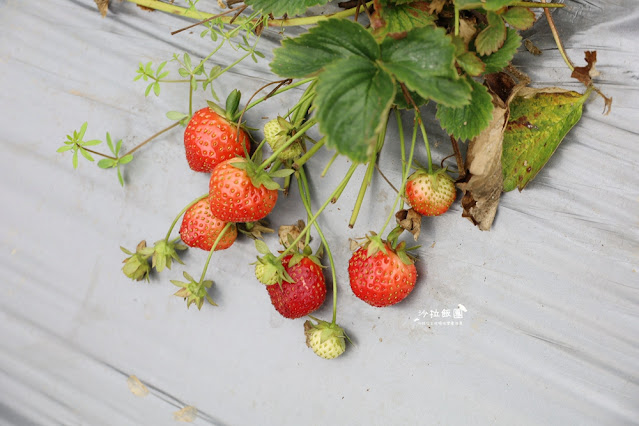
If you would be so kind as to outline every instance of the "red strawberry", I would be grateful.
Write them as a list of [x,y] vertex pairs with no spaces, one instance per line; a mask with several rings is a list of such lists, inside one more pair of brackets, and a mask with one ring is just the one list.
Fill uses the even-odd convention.
[[278,197],[277,184],[271,180],[267,173],[263,171],[256,171],[256,166],[247,159],[239,157],[221,162],[212,172],[209,185],[210,207],[214,216],[229,222],[252,222],[262,219],[271,212],[275,205]]
[[406,195],[409,202],[415,211],[424,216],[436,216],[445,213],[456,199],[456,190],[454,182],[447,173],[445,169],[439,169],[430,174],[424,169],[415,172],[410,176],[406,185]]
[[282,259],[282,263],[292,282],[282,281],[281,285],[278,283],[266,286],[273,305],[278,312],[284,317],[294,319],[310,314],[321,306],[325,300],[327,291],[323,272],[321,266],[316,263],[311,258],[297,254],[295,256],[299,261],[296,263],[290,261],[294,256],[289,254]]
[[187,161],[192,171],[211,172],[216,165],[225,160],[244,155],[250,151],[250,139],[246,131],[240,129],[238,138],[237,126],[210,108],[206,107],[193,114],[184,132],[184,141]]
[[[227,223],[213,216],[210,209],[209,200],[205,198],[201,200],[192,206],[185,212],[180,229],[180,235],[183,242],[191,247],[195,247],[210,251],[215,241]],[[237,236],[237,230],[234,224],[227,230],[218,243],[216,250],[222,250],[231,246],[234,242]]]
[[372,306],[381,307],[392,305],[402,301],[413,289],[416,282],[416,269],[412,261],[405,252],[403,242],[394,250],[388,242],[383,242],[379,239],[368,242],[369,244],[356,250],[350,259],[348,269],[351,288],[356,296]]

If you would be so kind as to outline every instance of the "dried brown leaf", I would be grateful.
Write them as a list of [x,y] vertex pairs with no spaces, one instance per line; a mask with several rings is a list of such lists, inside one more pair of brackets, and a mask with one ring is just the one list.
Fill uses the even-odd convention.
[[532,54],[536,56],[542,55],[542,51],[536,46],[534,44],[530,39],[524,39],[524,45],[527,50]]
[[472,18],[467,19],[460,19],[459,31],[459,35],[468,47],[469,42],[473,39],[477,31],[476,19]]
[[429,6],[428,12],[431,14],[439,14],[442,10],[446,2],[446,0],[432,0]]
[[[293,241],[299,236],[301,232],[305,227],[305,221],[299,220],[297,224],[291,225],[284,225],[279,227],[278,232],[280,242],[286,249],[289,245],[289,241]],[[305,244],[304,239],[301,239],[298,244],[299,251],[303,251]]]
[[413,209],[412,208],[408,210],[401,210],[397,212],[395,216],[398,225],[413,235],[415,241],[417,241],[419,237],[421,229],[421,222],[422,216]]
[[582,67],[575,67],[571,75],[571,77],[576,79],[582,82],[587,87],[592,84],[592,77],[595,77],[601,74],[596,70],[595,66],[597,58],[597,51],[585,51],[585,58],[587,65]]
[[103,18],[107,15],[109,3],[109,0],[94,0],[100,13]]
[[149,389],[134,375],[130,375],[127,380],[127,385],[130,391],[135,395],[139,397],[146,397],[149,393]]
[[173,413],[174,419],[175,421],[188,422],[192,422],[196,419],[197,415],[197,408],[193,406],[186,406],[180,410]]

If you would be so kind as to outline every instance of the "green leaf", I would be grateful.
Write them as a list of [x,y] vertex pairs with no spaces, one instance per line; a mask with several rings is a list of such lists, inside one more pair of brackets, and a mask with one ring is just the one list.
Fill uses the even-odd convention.
[[121,151],[122,144],[123,142],[121,138],[116,144],[115,148],[115,152],[114,153],[116,156],[119,155],[120,149]]
[[456,59],[458,64],[468,75],[473,76],[477,76],[485,71],[486,65],[478,58],[474,52],[466,52],[459,55]]
[[155,74],[157,79],[159,79],[166,75],[168,75],[168,72],[164,73],[166,74],[161,74],[162,70],[165,66],[167,63],[167,61],[165,61],[161,63],[157,69]]
[[378,45],[373,36],[360,25],[349,20],[343,19],[331,19],[320,22],[307,33],[295,38],[283,40],[281,48],[275,49],[274,58],[270,65],[273,72],[283,77],[293,78],[302,77],[315,73],[337,60],[354,56],[365,58],[374,61],[378,59],[380,54]]
[[570,129],[581,119],[583,104],[589,95],[590,91],[583,95],[579,93],[557,89],[537,89],[525,88],[513,100],[510,105],[510,114],[509,121],[504,134],[503,144],[502,167],[504,191],[509,191],[517,188],[521,191],[537,174],[548,161]]
[[124,182],[119,165],[117,168],[117,174],[119,182],[121,186],[124,186]]
[[79,141],[78,144],[82,146],[93,146],[101,144],[103,142],[100,140],[92,140],[88,141]]
[[317,108],[316,114],[321,132],[327,136],[326,145],[347,156],[355,162],[366,162],[376,146],[376,135],[381,131],[385,116],[388,112],[394,98],[395,88],[392,77],[369,60],[355,55],[338,61],[327,67],[319,77],[316,88],[317,96],[314,102]]
[[522,40],[521,36],[516,32],[518,31],[509,28],[507,31],[507,37],[502,47],[496,52],[488,56],[479,57],[486,65],[485,74],[499,72],[509,64],[517,50],[521,44]]
[[80,131],[76,134],[76,132],[74,132],[74,137],[76,141],[81,141],[83,138],[87,129],[88,123],[89,122],[84,122],[81,127]]
[[145,91],[145,96],[148,96],[150,92],[153,87],[154,83],[150,83],[147,87]]
[[111,137],[108,131],[106,134],[106,141],[110,151],[115,155],[117,156],[117,153],[114,146],[113,145]]
[[188,117],[188,114],[183,113],[178,111],[170,111],[166,113],[166,117],[169,119],[174,121],[178,121]]
[[289,176],[294,173],[294,170],[292,169],[281,169],[276,171],[268,174],[271,175],[269,176],[276,178],[283,178]]
[[518,2],[520,0],[485,0],[485,4],[483,6],[484,9],[493,11],[498,10],[504,7],[509,6],[513,4]]
[[93,162],[94,160],[92,156],[86,150],[81,147],[80,146],[79,150],[83,157],[89,161]]
[[75,150],[73,154],[72,160],[72,164],[74,169],[77,169],[78,165],[78,150]]
[[74,145],[64,145],[56,150],[56,152],[61,153],[65,152],[74,148]]
[[190,75],[190,74],[187,70],[183,68],[179,68],[178,71],[179,75],[183,77],[189,77]]
[[188,53],[184,53],[183,57],[184,59],[184,64],[188,71],[192,69],[192,62],[189,54]]
[[396,35],[405,33],[413,29],[433,25],[436,17],[428,13],[428,4],[424,2],[413,2],[406,4],[386,5],[377,11],[378,15],[381,20],[385,24],[374,31],[374,35],[380,40],[389,35]]
[[438,105],[436,115],[442,127],[449,134],[453,135],[456,139],[469,140],[480,134],[491,122],[493,106],[492,98],[485,86],[471,79],[468,80],[472,87],[471,101],[468,105],[461,107],[453,108],[442,105]]
[[127,164],[133,160],[133,154],[128,154],[123,157],[119,159],[118,163],[122,165],[123,165]]
[[487,12],[488,26],[481,31],[477,36],[475,40],[475,45],[477,52],[481,55],[487,55],[497,51],[504,43],[507,36],[505,23],[500,16],[493,12]]
[[99,161],[97,165],[98,165],[99,168],[106,169],[114,167],[117,163],[116,161],[112,159],[104,158]]
[[310,6],[323,5],[329,2],[329,0],[246,0],[244,3],[252,7],[256,11],[260,11],[265,15],[271,13],[275,16],[280,16],[285,15],[292,16],[304,13]]
[[460,79],[454,66],[455,49],[451,38],[447,36],[444,30],[431,27],[425,27],[409,32],[406,37],[399,40],[388,38],[381,44],[383,65],[384,69],[391,72],[398,80],[402,82],[411,90],[416,92],[425,99],[432,99],[438,102],[453,107],[469,103],[471,88],[464,79]]
[[155,95],[158,96],[160,95],[160,84],[157,82],[156,81],[153,85],[153,90]]
[[525,30],[529,28],[534,24],[535,20],[535,14],[530,9],[522,7],[514,7],[508,9],[505,13],[501,15],[504,20],[511,26],[519,30]]

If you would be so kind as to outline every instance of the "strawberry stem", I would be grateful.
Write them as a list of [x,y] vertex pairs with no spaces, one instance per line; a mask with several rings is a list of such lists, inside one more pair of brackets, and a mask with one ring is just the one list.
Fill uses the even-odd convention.
[[[332,18],[343,18],[355,15],[361,10],[369,7],[373,4],[373,0],[363,5],[358,5],[357,7],[349,9],[329,15],[321,15],[298,18],[274,19],[268,21],[268,26],[273,27],[279,27],[309,25]],[[199,11],[177,6],[158,0],[126,0],[132,3],[156,10],[200,21],[215,16],[214,14]],[[239,25],[246,23],[249,20],[228,16],[221,16],[218,18],[223,24],[230,24],[235,22]],[[252,20],[257,24],[258,20]]]
[[325,137],[324,137],[315,143],[311,149],[307,151],[304,155],[295,160],[292,165],[293,169],[297,170],[301,168],[310,158],[318,152],[320,148],[324,145],[325,141]]
[[354,164],[348,171],[343,179],[338,186],[319,209],[312,218],[309,219],[308,223],[305,227],[295,239],[280,255],[277,259],[280,260],[287,254],[295,248],[299,242],[308,230],[315,222],[319,216],[323,211],[332,201],[336,197],[342,192],[345,187],[352,176],[358,164]]
[[[331,250],[319,224],[315,223],[313,224],[319,236],[326,251],[330,266],[333,285],[333,308],[332,323],[336,324],[337,302],[337,280],[334,261]],[[298,175],[298,182],[300,189],[300,193],[302,201],[309,217],[313,216],[312,214],[310,194],[310,190],[304,168],[301,167]]]
[[270,98],[292,89],[300,86],[312,81],[316,80],[317,77],[310,78],[304,79],[286,86],[279,89],[274,92],[268,94],[261,98],[254,101],[248,105],[245,109],[246,111],[265,101]]
[[174,128],[179,125],[179,122],[177,122],[173,124],[162,130],[161,130],[148,138],[146,140],[142,142],[122,156],[123,157],[132,154],[149,142],[166,132]]
[[335,160],[336,160],[339,155],[340,154],[336,152],[331,158],[325,167],[320,175],[321,178],[325,177],[325,176]]
[[384,144],[387,128],[389,115],[387,115],[384,122],[383,127],[377,138],[376,148],[369,160],[368,166],[363,180],[358,195],[349,223],[349,228],[353,228],[357,219],[365,195],[369,185],[370,185],[375,169],[378,154],[381,150]]
[[[406,159],[405,144],[405,140],[403,126],[400,113],[398,109],[395,109],[395,116],[398,128],[398,132],[400,140],[400,149],[402,165],[402,183],[407,179],[409,169],[407,168]],[[402,197],[401,201],[400,208],[402,210],[404,201]],[[402,194],[401,187],[399,193]]]
[[221,240],[227,231],[233,224],[232,222],[228,222],[224,227],[216,239],[213,245],[210,250],[202,272],[199,283],[202,285],[213,253],[215,250],[218,244]]
[[[385,222],[378,235],[382,235],[395,213],[398,201],[401,199],[403,204],[403,195],[405,191],[405,188],[409,171],[412,166],[413,156],[415,148],[417,136],[417,128],[416,124],[413,128],[413,133],[411,141],[411,147],[410,151],[408,164],[403,168],[402,173],[402,184],[400,189],[397,195],[392,208]],[[397,124],[400,130],[400,139],[402,142],[402,160],[404,160],[405,151],[403,148],[404,143],[403,136],[403,129],[401,128],[401,124]]]
[[419,125],[426,148],[428,159],[428,171],[430,175],[433,171],[432,159],[431,152],[428,140],[427,135],[422,119],[421,115],[418,109],[415,110],[418,125]]
[[201,200],[209,196],[208,192],[195,199],[183,208],[175,218],[172,223],[166,235],[165,240],[167,242],[168,242],[171,234],[175,226],[180,218],[184,215],[187,210]]

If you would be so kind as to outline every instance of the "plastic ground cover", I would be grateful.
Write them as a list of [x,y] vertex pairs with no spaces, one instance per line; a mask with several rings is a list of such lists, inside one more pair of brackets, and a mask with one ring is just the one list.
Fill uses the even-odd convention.
[[[639,9],[636,1],[566,1],[567,8],[553,12],[569,55],[580,65],[584,50],[598,50],[599,88],[614,99],[612,113],[604,117],[602,100],[594,95],[586,104],[582,121],[567,135],[554,157],[525,191],[504,194],[492,231],[480,232],[462,217],[458,202],[445,216],[424,223],[417,266],[421,281],[406,301],[388,309],[374,309],[352,296],[345,267],[349,254],[347,239],[381,227],[395,193],[376,175],[355,228],[346,227],[358,187],[351,184],[338,203],[330,207],[321,222],[335,252],[340,295],[338,321],[354,339],[341,358],[328,362],[317,357],[304,345],[303,320],[287,321],[271,308],[265,289],[255,280],[251,266],[256,253],[250,240],[238,241],[234,249],[216,254],[207,275],[216,282],[211,294],[220,306],[186,310],[167,279],[179,279],[184,269],[197,274],[206,254],[192,250],[185,255],[186,268],[179,265],[146,283],[133,283],[121,274],[121,245],[132,249],[142,238],[151,243],[163,237],[173,217],[187,202],[206,191],[208,177],[190,171],[185,163],[180,130],[171,131],[143,150],[125,174],[126,186],[122,190],[113,174],[85,162],[73,171],[70,156],[55,153],[67,133],[88,121],[88,138],[103,138],[106,131],[130,147],[169,124],[165,112],[186,109],[186,88],[164,86],[160,97],[144,96],[144,84],[132,81],[139,62],[161,62],[184,50],[199,59],[209,53],[210,44],[195,30],[171,37],[170,33],[191,21],[161,13],[144,11],[127,2],[113,1],[107,18],[101,18],[92,0],[40,1],[0,0],[0,122],[1,218],[0,229],[0,423],[10,425],[174,425],[173,413],[187,406],[198,407],[193,424],[230,425],[587,424],[614,425],[639,423],[639,79]],[[514,63],[530,75],[535,85],[583,90],[568,74],[543,17],[524,35],[544,52],[539,58],[523,52]],[[281,37],[276,30],[268,30],[261,41],[265,59],[235,67],[216,88],[222,97],[238,86],[247,94],[274,79],[266,65]],[[320,156],[310,162],[314,207],[320,206],[349,165],[341,159],[326,179],[318,176],[329,156]],[[302,91],[296,90],[254,109],[246,119],[257,128],[284,110]],[[289,224],[305,217],[294,195],[277,203],[275,224]],[[439,160],[449,153],[449,146],[433,117],[427,125]],[[393,182],[399,179],[397,155],[384,153],[379,166]],[[150,390],[146,397],[135,396],[126,383],[133,374]],[[457,325],[438,324],[431,312],[457,311]],[[224,48],[214,58],[223,67],[234,61],[240,53]],[[316,315],[330,319],[330,301]],[[195,102],[204,105],[203,94]]]

